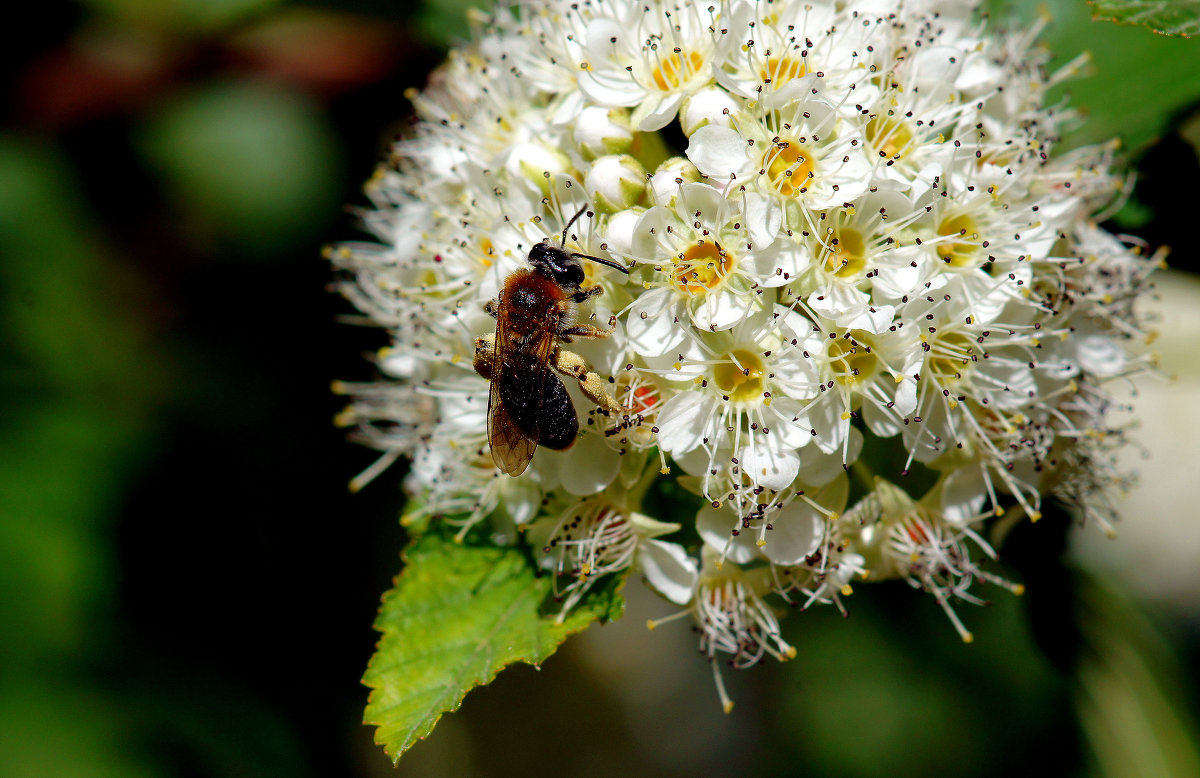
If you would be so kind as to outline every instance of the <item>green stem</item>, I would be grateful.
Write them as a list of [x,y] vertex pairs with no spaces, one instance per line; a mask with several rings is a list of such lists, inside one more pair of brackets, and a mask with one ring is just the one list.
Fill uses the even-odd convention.
[[627,512],[642,512],[642,502],[649,488],[660,474],[658,464],[658,459],[652,449],[646,457],[644,470],[638,481],[627,491],[625,505]]
[[869,493],[874,490],[876,477],[870,466],[860,457],[860,458],[850,465],[850,475],[862,489],[865,493]]

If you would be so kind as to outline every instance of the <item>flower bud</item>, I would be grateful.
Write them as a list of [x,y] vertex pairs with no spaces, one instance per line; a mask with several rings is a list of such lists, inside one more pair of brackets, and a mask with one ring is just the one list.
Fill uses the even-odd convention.
[[646,191],[646,173],[640,162],[628,155],[609,155],[597,159],[587,174],[584,182],[587,190],[591,195],[593,204],[602,212],[614,213],[636,205],[643,199]]
[[610,251],[617,255],[628,255],[633,254],[633,242],[634,230],[642,214],[642,209],[627,209],[613,214],[607,224],[604,234],[605,241]]
[[571,163],[567,156],[561,152],[536,143],[520,143],[511,150],[506,166],[507,171],[510,175],[527,179],[546,195],[550,193],[550,179],[553,174],[571,172]]
[[670,205],[678,194],[681,184],[700,181],[700,172],[691,161],[684,157],[673,157],[662,163],[651,177],[649,181],[650,196],[654,204],[663,205]]
[[718,87],[714,86],[700,90],[688,98],[683,104],[679,113],[680,124],[685,135],[690,136],[701,127],[708,125],[729,126],[731,114],[738,109],[738,104],[728,92]]
[[629,124],[627,109],[591,106],[584,109],[579,115],[575,123],[573,134],[575,142],[586,159],[595,159],[604,155],[629,153],[633,140],[633,133]]

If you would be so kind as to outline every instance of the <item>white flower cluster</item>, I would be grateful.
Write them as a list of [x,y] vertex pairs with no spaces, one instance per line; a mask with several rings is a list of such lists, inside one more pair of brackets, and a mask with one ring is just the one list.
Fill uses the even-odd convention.
[[[966,589],[977,578],[1019,589],[980,569],[970,554],[995,555],[977,531],[994,516],[1037,519],[1046,496],[1069,498],[1106,526],[1104,492],[1118,482],[1107,463],[1122,434],[1106,418],[1114,404],[1102,385],[1145,367],[1122,343],[1145,332],[1132,307],[1156,261],[1096,226],[1096,213],[1120,195],[1107,148],[1050,156],[1062,115],[1042,102],[1050,79],[1032,36],[989,32],[967,4],[937,0],[715,0],[711,4],[652,0],[523,0],[481,20],[473,45],[456,51],[413,101],[418,119],[367,189],[374,206],[362,216],[379,243],[342,244],[331,251],[344,294],[394,340],[378,357],[379,383],[341,387],[353,397],[341,420],[385,455],[364,479],[401,455],[412,459],[408,485],[421,515],[471,528],[486,520],[497,542],[513,542],[519,530],[557,575],[565,608],[605,574],[632,569],[697,622],[704,653],[739,666],[796,653],[780,634],[775,605],[840,602],[854,580],[900,578],[934,595],[967,641],[951,600],[978,601]],[[569,451],[538,450],[527,472],[515,479],[497,472],[487,445],[489,383],[472,369],[476,340],[497,328],[485,308],[538,241],[554,240],[584,204],[566,239],[566,250],[617,260],[632,269],[628,277],[587,261],[585,286],[604,290],[579,306],[578,318],[613,332],[571,345],[606,382],[624,414],[605,411],[570,387],[582,432]],[[693,530],[667,523],[661,478],[704,498]]]

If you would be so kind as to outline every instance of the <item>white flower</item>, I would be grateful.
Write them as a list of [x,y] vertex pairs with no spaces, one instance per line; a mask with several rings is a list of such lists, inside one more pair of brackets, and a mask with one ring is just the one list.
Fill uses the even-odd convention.
[[812,222],[808,212],[852,201],[866,192],[870,184],[870,163],[863,150],[861,138],[852,132],[834,105],[809,94],[774,110],[752,104],[731,116],[731,126],[705,125],[690,137],[688,156],[704,174],[731,187],[756,191],[770,196],[787,224],[797,230]]
[[628,155],[607,155],[594,160],[584,182],[585,188],[598,209],[610,212],[618,212],[640,204],[645,195],[647,173],[635,158]]
[[671,207],[655,206],[643,213],[634,229],[632,257],[654,271],[652,279],[643,283],[647,290],[638,297],[628,316],[630,336],[642,352],[655,357],[675,348],[687,332],[674,321],[687,318],[695,327],[712,331],[726,330],[767,310],[770,300],[763,291],[784,282],[778,272],[778,252],[772,249],[776,235],[761,198],[750,196],[733,199],[704,183],[683,183]]
[[[542,551],[543,565],[555,573],[555,597],[563,602],[561,615],[565,615],[584,595],[593,584],[605,576],[631,567],[639,554],[651,557],[642,567],[657,571],[676,559],[677,566],[686,568],[686,563],[680,561],[682,552],[666,548],[674,545],[652,540],[658,536],[675,532],[680,525],[661,522],[636,512],[629,513],[607,497],[591,497],[570,504],[559,513],[557,518],[545,517],[529,528],[530,542]],[[680,596],[668,587],[664,586],[672,595]],[[567,579],[560,589],[560,577]]]
[[718,81],[729,93],[745,100],[760,100],[768,107],[777,107],[814,90],[825,71],[834,76],[844,76],[855,69],[859,45],[864,37],[852,23],[848,14],[840,13],[830,4],[817,4],[802,2],[783,2],[768,4],[744,2],[736,4],[727,27],[732,31],[722,38],[718,52]]
[[631,121],[641,131],[659,130],[670,122],[687,96],[714,81],[713,51],[719,25],[715,6],[689,3],[656,3],[644,6],[637,3],[609,3],[605,13],[592,17],[587,24],[578,78],[579,89],[584,96],[600,105],[633,107]]
[[[750,667],[768,654],[781,662],[795,657],[797,650],[783,639],[776,614],[763,597],[774,589],[766,568],[746,571],[735,565],[724,565],[709,548],[705,547],[699,576],[695,578],[688,607],[674,616],[650,621],[647,625],[652,629],[668,621],[687,615],[691,616],[700,634],[699,643],[700,651],[708,657],[725,713],[732,711],[733,704],[726,691],[719,671],[718,654],[729,655],[728,663],[735,668]],[[694,577],[695,573],[688,570],[688,578]]]
[[[1162,258],[1096,225],[1122,193],[1110,146],[1055,153],[1060,112],[1045,107],[1048,55],[1033,47],[1036,30],[1013,34],[986,30],[970,4],[868,0],[731,0],[709,5],[657,0],[520,0],[495,12],[412,99],[417,122],[370,183],[362,220],[377,243],[345,243],[328,251],[342,293],[392,340],[376,357],[377,379],[335,387],[351,399],[337,420],[381,455],[353,484],[360,487],[401,456],[412,461],[405,487],[418,499],[407,518],[450,523],[459,534],[516,544],[524,527],[542,565],[554,572],[563,614],[593,594],[598,583],[634,571],[696,623],[705,655],[741,666],[796,651],[781,637],[776,605],[845,607],[854,582],[898,577],[932,594],[966,638],[952,603],[977,600],[968,588],[976,578],[1018,589],[986,570],[995,553],[981,538],[997,517],[1038,519],[1047,497],[1071,500],[1089,521],[1111,530],[1111,492],[1128,480],[1111,462],[1126,436],[1107,386],[1150,367],[1127,343],[1151,335],[1137,305]],[[581,432],[565,450],[539,445],[523,475],[513,479],[496,471],[488,438],[489,381],[474,370],[477,342],[504,326],[485,310],[542,241],[630,269],[629,275],[584,258],[581,292],[547,355],[547,375],[561,376]],[[703,501],[678,507],[657,498],[670,486]],[[929,480],[903,478],[910,468],[923,468]]]
[[932,594],[949,618],[964,642],[972,642],[973,636],[964,626],[951,605],[951,598],[982,605],[982,600],[967,592],[974,579],[979,578],[1004,586],[1019,595],[1024,588],[980,569],[970,558],[968,540],[989,557],[996,556],[991,547],[967,525],[947,522],[937,509],[913,500],[901,489],[887,481],[877,480],[874,491],[844,516],[844,522],[858,525],[853,548],[864,556],[872,577],[880,579],[903,578],[915,587]]
[[[728,503],[702,507],[696,517],[697,530],[708,547],[718,554],[721,560],[744,564],[757,560],[765,560],[780,566],[802,565],[826,540],[827,524],[836,519],[846,502],[848,484],[845,476],[810,492],[797,483],[793,489],[782,490],[791,486],[796,474],[791,472],[792,477],[778,489],[753,489],[745,494],[730,493]],[[755,463],[744,463],[749,473]]]
[[573,137],[581,152],[593,159],[610,154],[615,155],[627,153],[631,149],[634,139],[634,134],[629,124],[627,112],[622,109],[608,108],[600,106],[588,106],[582,110],[574,120]]
[[914,205],[898,191],[882,188],[864,195],[852,206],[836,207],[816,214],[813,228],[802,231],[797,250],[805,256],[798,274],[785,290],[788,300],[796,300],[810,312],[842,328],[881,332],[892,323],[894,306],[884,302],[888,297],[879,294],[879,277],[886,272],[888,279],[908,275],[905,292],[916,287],[916,272],[897,247],[896,235],[921,215]]
[[740,458],[754,464],[744,472],[752,484],[781,489],[792,481],[799,467],[798,449],[807,445],[814,437],[803,423],[804,405],[784,387],[809,385],[815,394],[815,377],[806,363],[788,358],[788,330],[780,323],[789,320],[785,316],[777,322],[773,315],[765,326],[749,321],[727,332],[690,334],[680,357],[672,366],[660,368],[659,375],[668,381],[683,380],[688,382],[662,405],[657,418],[658,444],[680,462],[684,470],[702,478],[700,493],[710,500],[721,498],[725,491],[743,480]]

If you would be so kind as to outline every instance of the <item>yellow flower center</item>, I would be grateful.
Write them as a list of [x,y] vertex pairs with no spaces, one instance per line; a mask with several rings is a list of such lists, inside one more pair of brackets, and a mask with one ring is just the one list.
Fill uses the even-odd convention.
[[851,330],[842,337],[830,341],[828,347],[829,362],[835,381],[849,387],[870,380],[879,369],[880,362],[872,349],[865,333],[858,330]]
[[660,60],[660,65],[652,72],[652,78],[656,86],[663,91],[668,91],[679,88],[704,66],[704,59],[702,55],[696,52],[685,53],[676,51],[667,57]]
[[955,267],[969,266],[974,263],[978,247],[979,236],[976,222],[969,214],[962,214],[943,219],[937,230],[939,236],[946,237],[958,236],[964,239],[960,241],[948,240],[940,242],[937,246],[937,254],[948,264]]
[[929,371],[938,383],[944,385],[961,380],[974,358],[982,350],[969,334],[958,331],[952,331],[939,335],[930,347]]
[[795,195],[805,191],[813,175],[814,163],[810,156],[805,153],[803,148],[799,143],[783,141],[779,141],[764,155],[762,164],[772,185],[783,195]]
[[865,129],[866,138],[878,151],[888,158],[900,158],[913,141],[913,135],[907,123],[892,118],[876,115],[869,120]]
[[485,237],[479,243],[478,248],[480,259],[484,267],[489,267],[493,264],[494,258],[496,254],[496,250],[492,242],[489,238]]
[[674,264],[672,271],[672,282],[679,290],[692,294],[702,293],[719,285],[727,276],[734,266],[734,258],[716,243],[708,241],[701,241],[690,247]]
[[866,250],[865,240],[860,232],[850,229],[841,229],[834,232],[829,241],[824,264],[826,272],[834,274],[838,278],[852,278],[862,274],[866,264],[864,257]]
[[723,393],[736,401],[746,401],[762,396],[764,367],[759,356],[744,349],[736,349],[724,356],[724,360],[715,366],[713,374],[713,380]]
[[807,72],[807,68],[803,59],[788,57],[769,57],[765,67],[760,68],[760,77],[763,83],[769,83],[776,89],[793,79],[803,77]]

